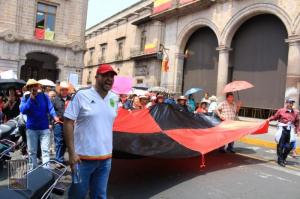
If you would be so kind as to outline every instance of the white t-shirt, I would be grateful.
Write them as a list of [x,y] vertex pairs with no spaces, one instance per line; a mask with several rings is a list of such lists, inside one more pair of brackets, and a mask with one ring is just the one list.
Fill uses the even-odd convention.
[[74,134],[74,138],[75,152],[83,159],[97,160],[110,158],[112,153],[112,137],[113,125],[115,118],[117,115],[117,99],[114,93],[109,92],[104,100],[93,87],[82,90],[78,91],[69,104],[64,114],[65,117],[75,121]]

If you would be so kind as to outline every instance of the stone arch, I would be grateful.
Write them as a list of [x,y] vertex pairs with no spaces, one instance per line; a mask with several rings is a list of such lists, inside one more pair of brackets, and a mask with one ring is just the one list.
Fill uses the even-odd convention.
[[57,62],[59,58],[51,53],[47,52],[37,51],[31,51],[26,54],[26,59],[23,65],[21,66],[20,71],[20,78],[27,80],[30,78],[39,79],[49,79],[53,81],[56,81],[57,77],[58,77]]
[[185,47],[188,41],[192,34],[200,28],[203,27],[207,27],[211,29],[213,31],[217,38],[219,44],[220,38],[220,32],[217,26],[210,20],[204,18],[200,18],[193,21],[192,21],[182,28],[182,30],[179,34],[177,38],[177,45],[178,51],[179,53],[183,53]]
[[292,30],[292,26],[291,19],[285,11],[277,6],[272,4],[263,3],[259,3],[245,8],[241,10],[234,15],[233,15],[229,21],[226,25],[221,34],[221,42],[220,44],[227,47],[230,47],[232,39],[238,29],[244,22],[253,17],[262,14],[271,14],[277,16],[283,23],[288,33],[288,35],[292,35],[293,31]]
[[294,22],[293,31],[293,33],[300,36],[300,13],[299,13],[296,18]]

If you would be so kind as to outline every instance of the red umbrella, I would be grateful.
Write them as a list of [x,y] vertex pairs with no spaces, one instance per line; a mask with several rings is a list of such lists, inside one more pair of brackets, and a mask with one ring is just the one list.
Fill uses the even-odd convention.
[[225,86],[223,92],[226,93],[239,91],[244,90],[251,88],[252,88],[255,86],[250,83],[246,81],[234,81],[230,83]]

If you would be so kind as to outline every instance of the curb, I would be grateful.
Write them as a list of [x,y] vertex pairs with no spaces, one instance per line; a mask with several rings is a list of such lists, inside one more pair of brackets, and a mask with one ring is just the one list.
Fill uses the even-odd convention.
[[[246,144],[254,145],[266,148],[276,149],[277,144],[274,142],[268,141],[261,139],[255,138],[243,137],[245,138],[241,138],[239,141]],[[300,154],[300,147],[297,147],[296,149],[296,153],[299,154]]]

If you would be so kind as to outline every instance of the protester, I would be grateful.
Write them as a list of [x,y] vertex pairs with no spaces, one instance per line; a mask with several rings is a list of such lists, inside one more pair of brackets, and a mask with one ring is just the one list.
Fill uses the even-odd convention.
[[91,199],[101,198],[102,199],[106,199],[107,185],[111,167],[112,147],[112,135],[113,123],[117,113],[117,101],[115,101],[115,97],[110,91],[114,82],[114,76],[117,74],[110,65],[104,64],[97,69],[96,76],[96,84],[92,87],[78,91],[77,93],[71,101],[64,114],[65,118],[64,125],[65,136],[69,154],[69,160],[72,170],[74,170],[77,163],[78,165],[81,182],[77,183],[72,182],[69,192],[69,199],[85,199],[88,191]]
[[64,156],[66,148],[65,139],[64,140],[63,129],[63,117],[65,110],[67,107],[71,99],[70,95],[69,97],[70,86],[68,83],[63,81],[60,84],[57,88],[57,92],[58,94],[54,99],[52,102],[57,115],[60,121],[58,122],[54,122],[54,129],[53,127],[54,134],[54,140],[55,144],[56,158],[54,159],[60,163],[64,164]]
[[[50,120],[49,131],[50,129],[50,153],[53,154],[55,150],[54,147],[55,149],[54,144],[54,134],[53,127],[54,125],[52,120]],[[52,91],[49,91],[48,95],[50,100],[53,102],[53,101],[57,94],[54,90],[50,90]]]
[[16,117],[19,115],[20,111],[19,109],[20,103],[19,97],[17,97],[15,89],[9,89],[8,94],[8,101],[4,104],[3,109],[4,118],[4,122],[8,122],[7,121]]
[[[229,120],[236,120],[237,118],[238,113],[242,104],[240,101],[236,104],[234,100],[234,97],[233,93],[226,93],[226,100],[223,102],[221,102],[216,110],[216,113],[218,116],[222,121]],[[233,148],[234,142],[232,142],[228,144],[227,151],[232,153],[236,153],[235,152]],[[226,152],[225,147],[226,146],[224,146],[219,149],[220,152]]]
[[119,99],[118,107],[121,108],[126,108],[124,107],[126,102],[127,102],[128,96],[125,94],[120,94]]
[[51,101],[54,100],[55,96],[56,98],[57,93],[55,91],[51,90],[50,92],[49,90],[48,96]]
[[218,106],[217,101],[217,97],[215,96],[211,96],[209,99],[210,102],[208,110],[208,113],[211,114],[215,113],[216,109],[217,111]]
[[277,143],[277,154],[278,158],[277,162],[279,166],[285,167],[286,163],[286,159],[288,155],[293,148],[292,144],[290,143],[296,140],[296,133],[299,137],[300,133],[299,125],[299,112],[293,109],[293,104],[296,102],[292,99],[288,98],[287,100],[286,98],[286,103],[285,107],[278,110],[275,115],[269,118],[268,121],[273,121],[275,120],[279,122],[278,125],[278,131],[276,135],[275,139]]
[[4,101],[4,94],[2,93],[0,93],[0,124],[2,124],[4,119],[3,109],[4,107],[5,102]]
[[148,109],[152,107],[156,104],[157,97],[155,96],[151,96],[150,101],[147,105],[146,108],[148,108]]
[[196,108],[196,103],[192,94],[188,96],[187,104],[189,112],[194,112]]
[[140,99],[141,109],[146,109],[147,107],[147,103],[148,105],[149,100],[148,96],[144,95],[143,95],[139,97]]
[[133,102],[132,103],[131,108],[130,106],[129,110],[138,110],[142,109],[142,104],[141,106],[140,98],[138,96],[134,96],[132,99]]
[[210,93],[206,92],[205,91],[204,96],[201,101],[205,100],[209,102],[208,104],[210,104],[209,94]]
[[164,95],[160,94],[158,95],[157,96],[157,104],[161,104],[165,103]]
[[180,96],[177,100],[178,103],[177,104],[178,109],[183,112],[189,112],[187,104],[187,100],[185,96]]
[[174,95],[172,94],[170,95],[169,96],[169,97],[165,99],[165,102],[163,102],[167,104],[171,104],[175,105],[176,103],[175,98],[174,100]]
[[198,113],[207,113],[208,111],[208,106],[209,102],[206,100],[202,100],[200,104],[200,108],[199,106],[195,112]]
[[26,127],[27,129],[26,133],[28,150],[29,156],[29,162],[31,169],[36,168],[37,166],[37,157],[38,143],[40,143],[41,150],[42,154],[42,162],[45,163],[50,160],[50,156],[49,152],[50,148],[50,136],[49,127],[48,114],[50,114],[54,119],[57,123],[59,121],[52,104],[48,96],[43,93],[38,92],[40,85],[37,81],[33,79],[29,79],[26,85],[27,89],[30,91],[30,95],[25,95],[22,99],[20,107],[20,111],[27,117]]
[[129,96],[124,104],[123,108],[124,107],[126,109],[131,109],[133,102],[133,98],[137,96],[136,94],[133,94]]

